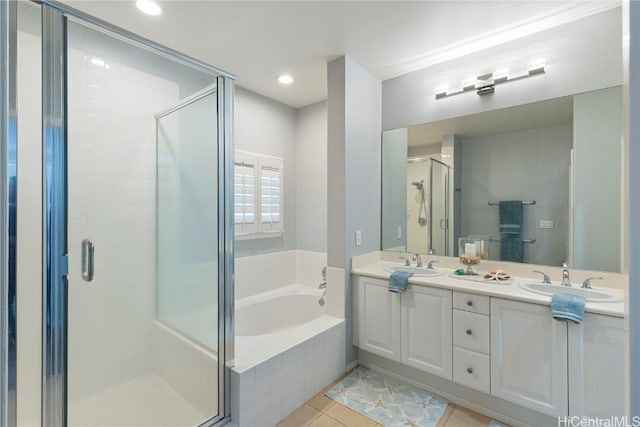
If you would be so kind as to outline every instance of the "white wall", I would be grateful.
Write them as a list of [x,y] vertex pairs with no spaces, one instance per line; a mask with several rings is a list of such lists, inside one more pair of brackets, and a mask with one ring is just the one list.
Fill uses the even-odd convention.
[[[536,205],[523,205],[523,239],[536,238],[536,243],[524,244],[524,263],[558,266],[567,260],[569,239],[569,172],[572,131],[571,124],[471,138],[462,138],[462,158],[461,225],[462,235],[477,234],[500,238],[498,206],[488,206],[487,201],[514,200],[536,200]],[[500,243],[489,243],[490,259],[500,260]],[[539,220],[554,220],[554,229],[539,229]]]
[[[407,240],[406,252],[428,253],[429,247],[429,223],[432,219],[433,212],[430,211],[430,191],[429,160],[423,160],[425,161],[406,163],[406,179],[403,184],[406,191],[403,192],[401,186],[394,187],[396,192],[405,194],[406,198],[406,211],[399,207],[395,207],[400,213],[406,213],[405,217]],[[423,181],[424,205],[421,212],[422,192],[415,186],[411,184],[417,182]],[[428,221],[422,225],[419,222],[420,215]]]
[[296,134],[295,138],[296,150],[296,191],[297,249],[309,251],[327,252],[327,102],[323,101],[318,103],[298,109],[296,113]]
[[[561,26],[450,61],[420,70],[383,82],[383,129],[387,130],[517,105],[610,87],[622,84],[621,8],[617,8]],[[524,72],[529,61],[542,58],[546,59],[547,71],[545,75],[497,86],[495,94],[481,97],[472,93],[436,100],[433,89],[447,83],[453,88],[459,87],[463,79],[492,72],[499,68],[509,67],[513,73]]]
[[327,264],[326,253],[297,250],[291,250],[244,257],[236,259],[235,298],[239,299],[293,284],[298,284],[317,288],[322,280],[321,273],[322,267]]
[[296,172],[297,168],[296,155],[296,110],[278,102],[236,86],[234,111],[235,117],[235,149],[284,158],[284,192],[283,196],[284,206],[284,233],[278,237],[258,239],[236,240],[236,258],[273,252],[295,249],[297,236],[296,202]]
[[622,149],[623,115],[622,92],[621,86],[608,89],[574,96],[574,233],[574,268],[608,271],[620,271],[622,267],[621,258],[621,176],[620,172]]
[[[381,231],[382,235],[382,249],[389,250],[395,248],[406,248],[409,235],[407,224],[407,215],[405,207],[407,206],[407,192],[398,191],[406,185],[407,175],[407,128],[403,128],[383,133],[382,150],[382,219],[384,223]],[[401,231],[398,239],[398,232],[399,227]]]

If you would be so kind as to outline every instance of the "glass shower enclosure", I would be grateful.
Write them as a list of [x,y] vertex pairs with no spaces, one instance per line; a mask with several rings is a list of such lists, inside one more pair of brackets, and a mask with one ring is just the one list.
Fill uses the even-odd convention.
[[[7,425],[140,426],[214,425],[229,416],[227,361],[233,357],[232,312],[233,244],[231,206],[233,76],[54,2],[3,1],[13,18],[15,61],[0,64],[17,72],[12,88],[17,106],[17,184],[16,273],[12,276],[18,297],[14,312],[19,326],[14,346],[18,369],[8,363],[9,332],[15,338],[15,329],[2,322],[2,403]],[[11,401],[6,398],[11,375],[16,382]],[[3,203],[8,203],[9,195],[2,191]],[[7,221],[3,221],[3,232],[9,230]],[[8,305],[3,301],[3,317]]]

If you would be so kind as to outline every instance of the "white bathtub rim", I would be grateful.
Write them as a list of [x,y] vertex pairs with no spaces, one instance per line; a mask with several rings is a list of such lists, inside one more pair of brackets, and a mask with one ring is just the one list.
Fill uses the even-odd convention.
[[[273,357],[283,353],[328,330],[346,321],[344,319],[325,314],[313,320],[286,330],[257,336],[239,336],[235,337],[235,357],[233,370],[239,373],[246,371]],[[242,352],[248,352],[254,355],[250,359]],[[255,347],[260,348],[263,353],[256,356],[257,352]],[[266,343],[270,344],[265,346]]]
[[280,298],[278,297],[293,295],[310,295],[317,296],[319,299],[322,295],[323,291],[314,287],[297,284],[285,286],[275,289],[239,299],[235,301],[235,309],[240,309],[271,299]]

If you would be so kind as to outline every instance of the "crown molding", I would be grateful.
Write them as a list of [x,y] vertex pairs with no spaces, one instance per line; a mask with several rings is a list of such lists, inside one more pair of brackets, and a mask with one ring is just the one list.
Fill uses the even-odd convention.
[[572,2],[551,10],[514,23],[444,47],[434,51],[391,66],[382,67],[375,71],[376,75],[383,80],[387,80],[425,68],[450,61],[480,51],[551,29],[622,6],[620,1],[598,1],[584,2]]

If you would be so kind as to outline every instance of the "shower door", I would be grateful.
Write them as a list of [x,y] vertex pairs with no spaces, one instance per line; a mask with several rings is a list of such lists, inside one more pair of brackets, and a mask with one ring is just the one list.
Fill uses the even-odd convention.
[[449,246],[449,174],[450,167],[430,157],[429,161],[430,167],[430,218],[430,249],[435,251],[437,255],[447,256],[451,255]]
[[229,344],[230,282],[232,271],[232,239],[230,221],[231,121],[232,80],[184,61],[112,29],[86,25],[82,19],[67,19],[58,11],[45,7],[43,29],[54,36],[44,57],[45,75],[45,155],[46,269],[43,380],[43,425],[175,426],[210,425],[228,415],[228,402],[224,398],[228,381],[223,370]]

